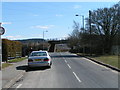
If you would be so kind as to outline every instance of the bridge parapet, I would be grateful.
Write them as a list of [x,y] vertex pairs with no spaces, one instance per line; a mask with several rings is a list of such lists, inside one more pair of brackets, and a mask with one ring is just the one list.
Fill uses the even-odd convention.
[[67,40],[51,40],[47,42],[50,44],[49,52],[54,52],[55,46],[57,44],[65,44],[69,41]]

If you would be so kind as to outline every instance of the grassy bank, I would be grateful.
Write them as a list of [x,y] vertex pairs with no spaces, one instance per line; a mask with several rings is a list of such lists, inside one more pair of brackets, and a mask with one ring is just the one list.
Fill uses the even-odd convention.
[[[108,64],[115,67],[120,68],[118,65],[118,56],[116,55],[109,55],[95,56],[96,55],[92,56],[86,55],[86,56],[98,61],[100,61],[104,63]],[[84,54],[78,53],[76,54],[81,55],[82,55]]]
[[9,63],[2,63],[2,69],[6,68],[7,67],[13,65]]
[[8,63],[13,63],[22,61],[28,58],[24,57],[21,57],[23,58],[18,58],[9,60]]
[[21,57],[23,58],[18,58],[9,60],[7,63],[2,63],[2,69],[3,69],[9,66],[14,65],[10,63],[14,63],[22,61],[28,58],[25,57]]
[[116,55],[117,56],[113,55],[109,55],[105,56],[101,56],[95,57],[90,57],[94,59],[102,62],[113,66],[118,68],[118,56]]

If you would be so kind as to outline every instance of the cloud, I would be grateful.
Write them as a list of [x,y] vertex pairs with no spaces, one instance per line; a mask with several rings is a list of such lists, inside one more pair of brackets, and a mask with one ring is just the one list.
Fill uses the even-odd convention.
[[65,35],[62,37],[66,38],[70,35],[67,35],[69,34]]
[[41,34],[32,34],[31,33],[30,38],[43,38],[43,35]]
[[33,16],[40,16],[38,14],[34,14]]
[[82,7],[79,5],[74,5],[73,8],[76,9],[80,9]]
[[57,14],[54,16],[58,17],[62,17],[64,15],[60,14]]
[[15,36],[2,36],[2,38],[11,39],[9,40],[14,40],[22,38],[22,36],[21,35],[17,35]]
[[44,26],[40,25],[35,25],[37,26],[32,26],[31,28],[44,29],[48,29],[54,27],[54,25],[42,25]]
[[12,24],[12,22],[2,22],[2,24]]

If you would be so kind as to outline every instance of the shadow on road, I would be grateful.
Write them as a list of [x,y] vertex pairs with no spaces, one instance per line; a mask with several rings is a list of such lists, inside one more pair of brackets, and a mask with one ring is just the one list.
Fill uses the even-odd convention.
[[24,66],[18,66],[17,65],[16,70],[25,70],[26,72],[35,71],[42,71],[50,68],[48,67],[33,67],[31,68],[26,65],[22,65]]
[[26,65],[22,65],[24,66],[18,66],[17,65],[16,70],[25,70],[29,67]]
[[27,72],[34,71],[41,71],[49,69],[49,67],[45,66],[47,67],[35,67],[29,68],[25,71]]

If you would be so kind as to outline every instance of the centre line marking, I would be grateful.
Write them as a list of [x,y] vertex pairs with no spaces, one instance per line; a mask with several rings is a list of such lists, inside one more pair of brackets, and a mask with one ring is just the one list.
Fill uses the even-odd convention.
[[67,63],[66,59],[65,62]]
[[73,73],[79,82],[82,82],[76,74],[76,73],[73,72]]
[[18,88],[22,86],[22,84],[20,84],[15,88]]
[[70,69],[71,69],[71,66],[68,64],[67,64]]

